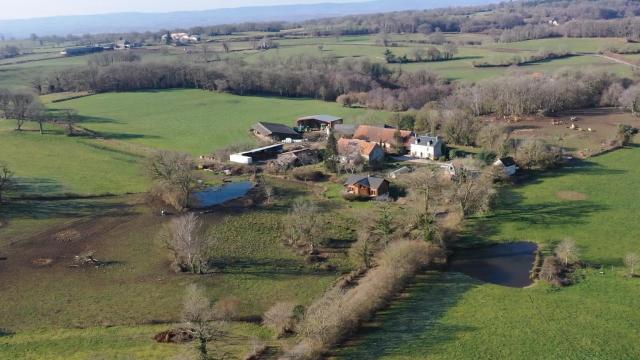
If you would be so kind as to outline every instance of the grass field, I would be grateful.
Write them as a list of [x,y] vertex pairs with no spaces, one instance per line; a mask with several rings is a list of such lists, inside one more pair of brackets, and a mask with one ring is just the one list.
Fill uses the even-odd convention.
[[[313,196],[304,185],[274,179],[270,181],[278,194],[270,207],[245,211],[242,207],[222,209],[203,217],[211,241],[209,248],[214,266],[212,273],[204,276],[192,276],[170,272],[167,249],[162,244],[163,225],[169,220],[140,204],[137,196],[110,201],[83,200],[75,203],[64,201],[56,205],[49,202],[12,203],[2,207],[3,211],[13,211],[9,227],[0,229],[0,252],[9,259],[0,263],[0,357],[38,359],[90,358],[101,355],[109,359],[131,356],[143,359],[169,359],[176,353],[177,349],[155,344],[151,338],[156,333],[171,327],[180,319],[181,304],[185,286],[194,282],[204,287],[211,299],[234,298],[240,300],[239,315],[244,318],[255,319],[276,302],[287,301],[307,305],[330,285],[341,271],[350,270],[344,255],[337,254],[329,260],[338,270],[321,270],[283,244],[280,220],[296,197]],[[238,356],[248,351],[251,336],[270,337],[269,332],[252,323],[234,322],[232,335],[219,344]],[[69,269],[74,255],[87,250],[95,251],[96,257],[110,264],[100,268]],[[46,227],[28,226],[29,206],[44,213],[49,205]],[[350,240],[339,222],[333,221],[325,225],[334,241]],[[54,238],[57,231],[73,229],[81,233],[81,239],[70,243],[61,243]],[[38,259],[50,259],[51,263],[43,267],[33,262]],[[119,338],[125,339],[118,345],[111,344]],[[16,224],[20,232],[11,232]],[[148,324],[166,324],[162,326],[148,326]]]
[[345,108],[335,103],[303,99],[292,99],[240,96],[196,90],[169,90],[167,91],[104,94],[53,104],[51,108],[69,108],[77,110],[83,118],[82,125],[99,132],[109,138],[122,140],[149,147],[175,150],[190,153],[194,155],[209,154],[214,150],[239,142],[245,142],[251,139],[249,129],[256,121],[265,121],[283,123],[294,127],[296,118],[301,116],[326,113],[343,117],[347,123],[352,122],[363,116],[369,116],[382,122],[389,114],[382,112],[370,112],[360,109]]
[[[581,53],[586,55],[520,66],[518,69],[529,72],[554,72],[561,68],[590,67],[598,69],[605,68],[621,75],[631,75],[630,66],[615,63],[592,54],[610,45],[624,45],[624,40],[617,38],[558,38],[534,40],[510,43],[497,43],[489,36],[477,34],[468,34],[446,33],[446,39],[455,42],[462,42],[470,40],[481,41],[483,45],[466,45],[461,43],[458,47],[459,51],[454,60],[428,63],[416,63],[391,66],[408,71],[428,69],[450,79],[475,81],[506,73],[507,68],[473,68],[472,61],[495,60],[516,55],[525,56],[543,49],[553,50],[558,49]],[[363,35],[355,36],[290,38],[278,39],[279,48],[263,51],[254,50],[252,42],[243,37],[256,34],[236,34],[229,36],[214,37],[212,43],[194,45],[187,48],[156,45],[134,50],[142,55],[142,61],[201,61],[202,53],[202,46],[208,46],[210,60],[231,58],[240,59],[251,62],[261,57],[286,57],[296,55],[310,55],[337,58],[365,58],[375,62],[384,62],[384,47],[375,44],[375,36]],[[55,57],[60,48],[48,46],[40,48],[31,43],[33,53],[16,58],[0,61],[0,83],[4,87],[29,89],[31,79],[39,75],[44,75],[50,72],[86,64],[91,55],[72,57],[47,58]],[[389,48],[397,55],[411,54],[413,50],[420,47],[425,48],[433,45],[417,43],[428,38],[423,34],[393,34],[390,39],[396,44]],[[227,41],[231,51],[228,55],[222,49],[221,40]],[[321,51],[319,45],[323,46]]]
[[[636,310],[640,303],[640,280],[625,277],[621,259],[628,251],[640,252],[640,226],[636,219],[640,206],[640,193],[634,191],[640,172],[635,164],[640,160],[640,147],[615,152],[542,176],[531,184],[504,191],[499,209],[486,218],[478,219],[465,244],[490,242],[535,241],[548,251],[562,239],[570,237],[576,241],[582,251],[582,259],[596,267],[581,271],[582,279],[575,285],[557,291],[541,283],[523,290],[481,283],[458,273],[430,273],[420,276],[405,296],[377,318],[359,338],[340,352],[340,358],[349,359],[381,358],[386,359],[521,359],[540,358],[573,359],[630,359],[640,357],[640,346],[637,341],[640,315]],[[585,194],[580,201],[562,200],[559,191],[570,191]],[[597,270],[601,264],[604,268],[604,275]]]

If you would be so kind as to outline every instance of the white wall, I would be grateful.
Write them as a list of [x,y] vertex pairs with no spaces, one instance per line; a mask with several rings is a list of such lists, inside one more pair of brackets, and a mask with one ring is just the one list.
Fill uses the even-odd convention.
[[251,164],[252,162],[252,158],[250,157],[239,154],[231,154],[230,157],[230,161],[233,162],[243,164]]

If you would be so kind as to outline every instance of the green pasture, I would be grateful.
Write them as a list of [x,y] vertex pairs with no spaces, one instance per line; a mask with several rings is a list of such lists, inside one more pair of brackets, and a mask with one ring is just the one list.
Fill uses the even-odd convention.
[[348,124],[364,116],[372,116],[374,121],[383,121],[389,114],[382,112],[371,112],[361,109],[344,108],[336,103],[305,99],[291,99],[233,95],[199,90],[169,90],[167,91],[148,91],[129,93],[112,93],[93,96],[52,104],[53,109],[75,109],[82,117],[81,125],[101,133],[106,137],[149,147],[187,152],[196,155],[206,154],[229,145],[251,141],[250,126],[259,121],[277,122],[294,126],[298,117],[317,114],[330,114],[343,117]]
[[[530,288],[518,289],[482,283],[461,274],[434,272],[419,276],[403,298],[377,317],[355,342],[340,351],[340,359],[379,359],[530,359],[534,353],[536,358],[581,359],[627,359],[640,357],[639,332],[640,280],[626,277],[621,260],[627,252],[640,252],[640,225],[636,218],[640,208],[640,193],[634,190],[640,174],[636,165],[640,159],[640,148],[633,148],[614,152],[546,174],[525,185],[504,190],[497,210],[489,216],[477,219],[462,244],[520,241],[536,241],[548,253],[561,239],[572,238],[579,245],[583,260],[591,267],[579,271],[580,280],[576,285],[556,290],[539,283]],[[583,200],[563,200],[559,192],[583,193]]]

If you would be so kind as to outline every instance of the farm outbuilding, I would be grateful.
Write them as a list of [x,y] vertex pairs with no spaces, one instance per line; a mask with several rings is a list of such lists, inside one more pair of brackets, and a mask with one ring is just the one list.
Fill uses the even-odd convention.
[[388,180],[378,177],[366,175],[351,175],[345,183],[347,193],[360,196],[375,197],[383,196],[389,194],[389,186],[390,184]]
[[277,142],[282,141],[286,139],[290,139],[294,140],[302,138],[302,135],[286,125],[267,122],[258,122],[252,126],[251,130],[256,136],[273,141]]
[[324,115],[315,115],[303,117],[297,120],[297,125],[298,127],[310,130],[318,130],[323,129],[328,127],[331,128],[338,124],[342,124],[344,119],[331,115],[322,114]]
[[518,168],[516,163],[514,159],[511,157],[503,157],[496,160],[496,162],[492,165],[503,168],[504,172],[507,176],[512,176],[516,174]]
[[243,164],[252,164],[256,162],[269,160],[277,158],[278,154],[283,153],[283,144],[276,144],[254,149],[239,153],[231,154],[230,157],[230,161],[233,162]]

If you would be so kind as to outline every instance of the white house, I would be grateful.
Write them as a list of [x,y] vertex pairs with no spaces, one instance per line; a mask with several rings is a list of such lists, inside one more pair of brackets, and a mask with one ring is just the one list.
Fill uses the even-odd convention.
[[498,167],[502,167],[504,169],[504,173],[508,176],[512,176],[516,174],[518,168],[517,165],[512,157],[502,157],[504,158],[499,158],[493,165]]
[[410,146],[410,154],[411,156],[423,159],[435,159],[440,157],[444,155],[444,149],[445,145],[444,141],[442,137],[436,136],[423,135],[421,136],[416,136]]

